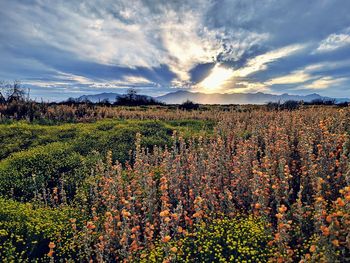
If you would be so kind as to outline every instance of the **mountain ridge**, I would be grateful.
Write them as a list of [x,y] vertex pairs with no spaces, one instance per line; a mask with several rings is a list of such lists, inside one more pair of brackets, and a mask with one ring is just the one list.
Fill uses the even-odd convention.
[[[210,94],[199,92],[193,92],[182,90],[174,91],[161,96],[152,97],[157,100],[169,104],[180,104],[188,100],[201,104],[265,104],[269,102],[284,102],[290,100],[310,102],[314,100],[333,100],[337,103],[350,102],[350,98],[334,98],[320,95],[315,93],[304,95],[295,95],[284,93],[279,95],[260,92],[252,93],[216,93]],[[114,102],[116,98],[122,96],[122,94],[109,92],[110,93],[101,93],[97,94],[80,96],[77,100],[80,101],[88,100],[95,103],[106,100]]]

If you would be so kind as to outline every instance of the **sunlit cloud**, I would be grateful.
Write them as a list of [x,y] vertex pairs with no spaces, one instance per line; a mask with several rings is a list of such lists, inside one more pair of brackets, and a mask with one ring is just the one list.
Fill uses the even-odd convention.
[[265,82],[267,85],[286,84],[302,83],[307,81],[311,78],[310,74],[306,73],[302,71],[296,71],[288,75],[275,78]]
[[225,67],[217,63],[208,76],[201,82],[198,85],[199,88],[206,92],[215,92],[219,90],[231,79],[234,74],[234,70]]
[[321,90],[340,85],[347,81],[347,78],[335,78],[328,76],[324,77],[322,77],[314,81],[309,84],[304,85],[297,88],[298,89],[304,89]]
[[253,73],[266,70],[268,68],[268,64],[273,62],[281,58],[292,55],[294,53],[304,48],[304,45],[294,45],[290,46],[284,47],[283,48],[268,52],[264,54],[255,57],[249,60],[248,61],[245,66],[242,67],[235,70],[218,65],[214,67],[214,68],[206,78],[197,85],[201,90],[208,92],[212,92],[224,89],[230,89],[229,85],[230,86],[234,85],[236,78],[241,78],[246,77]]

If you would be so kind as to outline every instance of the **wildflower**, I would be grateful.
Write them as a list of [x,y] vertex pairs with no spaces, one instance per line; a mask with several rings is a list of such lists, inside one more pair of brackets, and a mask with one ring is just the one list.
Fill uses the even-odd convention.
[[171,215],[173,219],[177,220],[178,218],[178,214],[174,213]]
[[331,223],[332,219],[332,217],[333,216],[329,215],[326,217],[326,221],[329,223]]
[[176,253],[177,252],[177,248],[176,247],[172,247],[170,250],[171,252]]
[[322,232],[323,235],[325,236],[329,236],[330,232],[328,227],[324,226],[321,226],[320,228]]
[[315,245],[311,245],[310,249],[308,250],[312,253],[314,253],[316,250],[316,246]]
[[332,239],[332,244],[337,247],[339,247],[339,240],[335,240],[337,239],[333,240]]
[[48,245],[50,249],[47,255],[50,257],[53,257],[54,251],[53,250],[56,246],[54,242],[50,242],[49,245]]
[[280,211],[278,212],[283,213],[287,211],[287,207],[284,205],[280,205],[282,206],[277,209]]
[[283,218],[283,215],[280,213],[276,214],[275,216],[279,219]]
[[87,221],[87,228],[92,230],[93,229],[97,228],[96,227],[90,220],[88,223]]
[[121,213],[122,213],[123,216],[127,218],[131,216],[131,213],[127,211],[124,209],[123,209]]
[[163,242],[166,243],[170,241],[171,237],[168,235],[166,236],[162,239]]
[[338,205],[342,207],[346,205],[345,204],[344,202],[341,198],[337,198],[336,202],[337,204]]
[[260,209],[261,208],[261,204],[260,203],[256,203],[254,207],[256,208],[254,209]]
[[47,256],[52,257],[53,257],[54,252],[51,248],[50,250],[47,255]]
[[201,213],[199,212],[195,212],[197,213],[193,214],[192,218],[193,216],[193,218],[197,218],[201,217]]
[[161,211],[159,215],[162,217],[166,217],[169,216],[170,212],[169,214],[169,210],[163,210],[165,211]]
[[52,249],[56,247],[55,243],[54,242],[50,242],[48,246],[49,246],[50,249]]

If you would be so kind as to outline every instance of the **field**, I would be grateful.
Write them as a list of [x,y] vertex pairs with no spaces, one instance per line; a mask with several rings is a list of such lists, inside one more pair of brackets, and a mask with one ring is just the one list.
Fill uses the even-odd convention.
[[22,120],[3,118],[0,125],[0,262],[350,262],[350,108],[331,106],[303,106],[294,110],[276,110],[261,106],[203,106],[198,110],[188,111],[166,106],[149,107],[57,106],[53,105],[42,111],[41,117]]

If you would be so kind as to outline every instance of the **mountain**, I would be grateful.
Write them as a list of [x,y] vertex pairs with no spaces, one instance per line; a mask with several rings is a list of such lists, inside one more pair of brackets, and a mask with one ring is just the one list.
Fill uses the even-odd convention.
[[120,94],[116,93],[99,93],[101,94],[88,95],[84,95],[77,98],[77,101],[86,101],[86,100],[90,101],[94,103],[101,102],[105,100],[107,100],[112,103],[115,102],[116,98],[121,96]]
[[[164,96],[155,97],[156,100],[168,104],[180,104],[187,100],[202,104],[264,104],[268,102],[284,102],[290,100],[310,102],[314,100],[334,100],[338,103],[343,102],[350,102],[350,99],[346,98],[336,98],[324,97],[320,95],[315,93],[307,95],[291,95],[286,93],[279,95],[269,94],[260,92],[256,93],[245,93],[223,94],[219,93],[209,94],[197,92],[182,91],[182,90],[162,95]],[[116,93],[99,93],[101,94],[89,95],[85,95],[81,96],[76,100],[81,101],[88,100],[95,103],[100,101],[107,100],[113,103],[117,98],[123,95]],[[151,98],[150,95],[146,97]]]
[[156,99],[162,102],[169,104],[180,104],[187,100],[202,104],[264,104],[268,102],[284,102],[290,100],[310,102],[314,100],[334,100],[338,103],[343,102],[350,102],[350,100],[346,98],[340,98],[332,99],[334,98],[320,96],[320,95],[315,93],[303,96],[304,95],[290,95],[286,93],[280,95],[268,94],[260,92],[256,93],[245,93],[223,94],[219,93],[209,94],[197,92],[182,91],[178,91],[170,93],[157,97]]

